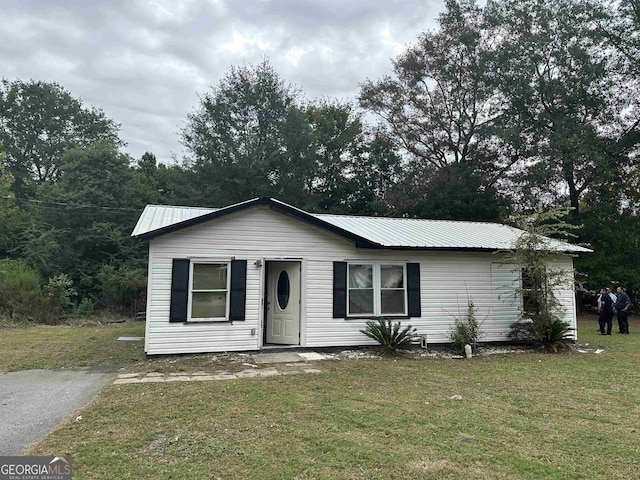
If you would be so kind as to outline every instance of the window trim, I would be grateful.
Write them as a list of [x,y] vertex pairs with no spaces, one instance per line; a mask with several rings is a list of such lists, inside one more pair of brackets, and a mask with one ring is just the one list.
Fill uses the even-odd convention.
[[[408,296],[407,273],[407,262],[399,261],[381,261],[359,260],[347,261],[346,288],[346,318],[355,318],[388,317],[408,318]],[[349,285],[349,279],[350,267],[353,265],[368,265],[372,266],[373,311],[373,313],[350,313],[350,292],[352,289]],[[402,266],[403,270],[403,275],[404,311],[401,313],[392,313],[382,314],[382,290],[401,290],[398,288],[390,288],[386,289],[381,286],[381,266]]]
[[[231,261],[227,260],[205,259],[207,260],[197,259],[191,259],[190,263],[189,274],[187,316],[187,322],[195,323],[202,322],[228,322],[230,317],[231,276]],[[225,265],[227,270],[226,300],[225,317],[192,318],[192,300],[194,291],[193,286],[193,277],[195,265]],[[210,292],[223,291],[221,290],[212,290],[195,290],[195,293],[204,292]]]

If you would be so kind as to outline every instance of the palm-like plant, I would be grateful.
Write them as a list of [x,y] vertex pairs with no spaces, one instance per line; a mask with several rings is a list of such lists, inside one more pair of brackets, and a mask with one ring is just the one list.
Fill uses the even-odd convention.
[[401,329],[401,322],[397,322],[393,325],[390,319],[378,318],[377,321],[368,321],[366,329],[360,331],[360,332],[377,341],[380,345],[381,353],[387,355],[397,356],[399,348],[407,347],[413,340],[417,338],[416,334],[417,330],[414,326],[408,325]]

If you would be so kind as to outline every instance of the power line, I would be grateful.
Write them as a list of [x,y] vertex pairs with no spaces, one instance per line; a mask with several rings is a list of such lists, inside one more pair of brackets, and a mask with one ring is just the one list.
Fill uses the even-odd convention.
[[45,205],[51,205],[68,207],[75,208],[98,209],[118,211],[141,212],[142,208],[118,207],[114,207],[91,204],[77,204],[65,202],[56,202],[32,199],[20,197],[14,197],[12,198],[21,202],[27,202],[31,203],[42,204],[46,208],[53,208]]

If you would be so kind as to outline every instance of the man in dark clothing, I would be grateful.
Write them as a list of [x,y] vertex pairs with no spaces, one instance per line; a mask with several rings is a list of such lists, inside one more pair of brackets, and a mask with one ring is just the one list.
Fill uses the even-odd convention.
[[[610,295],[606,293],[606,289],[602,288],[600,297],[599,306],[599,319],[600,333],[603,335],[611,335],[612,325],[613,306],[614,304],[612,299]],[[606,332],[604,331],[606,326]]]
[[631,303],[629,298],[622,287],[617,287],[617,298],[615,306],[617,313],[619,328],[620,329],[619,333],[625,334],[629,334],[628,323],[628,311],[630,307]]

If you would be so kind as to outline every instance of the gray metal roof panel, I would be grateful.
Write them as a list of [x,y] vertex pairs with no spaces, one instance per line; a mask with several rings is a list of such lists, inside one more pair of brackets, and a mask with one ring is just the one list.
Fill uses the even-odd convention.
[[141,215],[131,235],[136,236],[187,220],[201,216],[219,210],[212,208],[176,206],[156,205],[147,205]]
[[[407,248],[442,248],[504,250],[512,248],[523,231],[503,224],[478,222],[377,217],[369,217],[317,214],[315,217],[342,228],[386,247]],[[554,239],[548,239],[550,247],[559,251],[576,252],[590,252],[591,250]]]
[[[384,248],[463,249],[504,250],[510,249],[523,231],[506,225],[493,223],[420,219],[353,216],[321,214],[309,214],[301,210],[299,211],[328,224],[365,239]],[[148,205],[144,210],[133,231],[131,236],[139,236],[224,209],[152,205]],[[554,250],[577,253],[592,251],[589,249],[549,238],[549,246]],[[282,202],[270,199],[274,205],[282,205],[290,209],[299,210]]]

